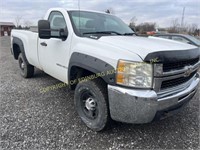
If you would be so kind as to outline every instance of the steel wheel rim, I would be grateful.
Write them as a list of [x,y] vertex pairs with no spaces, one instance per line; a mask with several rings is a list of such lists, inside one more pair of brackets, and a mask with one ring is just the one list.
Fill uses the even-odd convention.
[[99,111],[97,102],[95,97],[90,91],[86,90],[81,94],[80,98],[81,106],[81,108],[86,117],[92,120],[94,120],[98,117],[98,113]]
[[23,70],[24,72],[25,65],[22,59],[20,57],[19,61],[19,65],[22,71]]

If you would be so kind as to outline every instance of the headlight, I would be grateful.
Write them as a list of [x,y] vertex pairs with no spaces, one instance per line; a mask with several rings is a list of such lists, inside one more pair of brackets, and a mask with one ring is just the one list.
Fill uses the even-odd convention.
[[117,68],[116,79],[117,84],[118,84],[131,87],[142,88],[151,88],[153,83],[153,65],[151,64],[146,63],[142,62],[133,62],[121,60],[119,60]]

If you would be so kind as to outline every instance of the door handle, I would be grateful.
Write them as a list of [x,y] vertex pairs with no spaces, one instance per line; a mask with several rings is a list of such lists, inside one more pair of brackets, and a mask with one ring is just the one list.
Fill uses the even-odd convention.
[[41,45],[46,47],[48,45],[44,42],[40,43]]

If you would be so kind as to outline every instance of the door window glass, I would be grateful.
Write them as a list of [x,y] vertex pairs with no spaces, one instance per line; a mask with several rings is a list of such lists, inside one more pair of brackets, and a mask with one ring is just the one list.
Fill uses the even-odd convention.
[[[50,15],[48,21],[49,19],[51,29],[59,30],[62,29],[66,29],[67,26],[66,23],[64,16],[63,17],[62,13],[55,11],[56,12],[52,12]],[[59,36],[59,31],[51,31],[51,36]]]

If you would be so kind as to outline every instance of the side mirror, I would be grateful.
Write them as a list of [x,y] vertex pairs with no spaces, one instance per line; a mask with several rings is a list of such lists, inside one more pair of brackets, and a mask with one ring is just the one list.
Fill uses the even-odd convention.
[[63,41],[67,39],[66,38],[68,37],[68,32],[67,28],[63,29],[60,29],[59,36],[60,34],[60,37]]
[[39,20],[38,23],[38,28],[39,38],[44,39],[50,39],[51,37],[51,35],[50,22],[46,20]]
[[39,38],[42,39],[58,38],[62,39],[63,41],[67,39],[68,35],[68,32],[67,27],[64,29],[51,29],[50,24],[50,22],[46,20],[39,20],[38,24],[38,28]]

